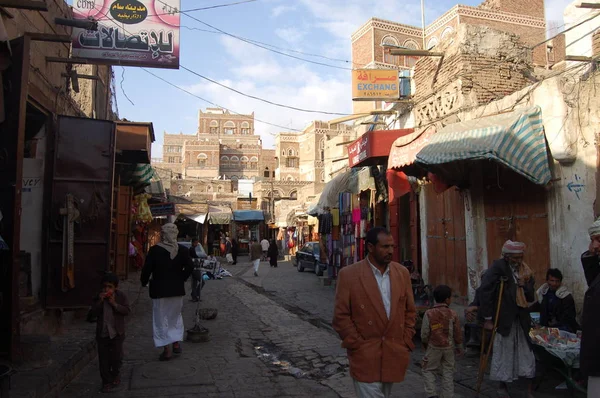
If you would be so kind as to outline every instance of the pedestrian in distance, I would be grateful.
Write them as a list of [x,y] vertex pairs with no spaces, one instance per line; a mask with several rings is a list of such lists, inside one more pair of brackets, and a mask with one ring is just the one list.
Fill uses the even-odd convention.
[[450,308],[452,291],[450,287],[445,285],[435,287],[433,294],[436,303],[433,308],[427,310],[423,318],[421,333],[421,341],[426,351],[422,363],[422,373],[424,378],[426,397],[431,398],[438,398],[435,372],[441,372],[442,384],[442,398],[452,398],[454,394],[455,353],[458,357],[463,355],[463,340],[461,328],[457,313]]
[[237,240],[234,238],[232,238],[231,241],[231,250],[232,258],[233,260],[232,265],[236,265],[237,263],[237,259],[239,250],[239,246]]
[[193,271],[193,266],[189,250],[177,243],[178,230],[175,224],[169,223],[162,226],[161,233],[161,242],[150,248],[141,275],[141,283],[144,287],[150,284],[149,294],[152,299],[153,319],[153,337],[155,346],[164,348],[158,359],[164,361],[171,360],[173,353],[179,355],[182,351],[180,343],[183,339],[184,333],[184,327],[182,315],[183,298],[185,294],[185,282]]
[[581,257],[581,260],[588,287],[584,297],[582,317],[582,336],[580,354],[580,367],[583,374],[587,379],[587,398],[600,398],[600,320],[598,316],[598,308],[600,308],[600,218],[590,226],[589,230],[590,242],[588,251],[584,252]]
[[196,252],[196,248],[199,244],[199,239],[192,239],[191,246],[189,250],[192,261],[194,265],[194,272],[192,272],[192,277],[191,302],[199,302],[200,290],[204,283],[201,279],[201,272],[200,267],[199,258]]
[[257,277],[260,263],[262,255],[262,247],[260,243],[259,244],[256,238],[252,238],[251,240],[250,251],[250,258],[253,265],[254,271],[254,276]]
[[226,237],[226,247],[225,251],[226,261],[230,264],[232,264],[233,263],[232,246],[231,238],[230,237]]
[[276,267],[278,266],[277,262],[278,260],[279,252],[276,241],[273,238],[270,243],[268,251],[268,255],[271,268],[272,267]]
[[270,248],[270,241],[265,238],[263,238],[260,243],[261,244],[262,252],[262,261],[266,261],[268,256],[269,246]]
[[410,354],[414,347],[412,340],[415,333],[416,312],[409,271],[402,265],[392,261],[394,240],[390,232],[383,228],[377,227],[367,232],[366,241],[368,255],[366,259],[341,269],[338,277],[335,300],[333,326],[342,341],[342,347],[346,348],[355,390],[358,398],[382,398],[390,396],[393,384],[403,381],[410,362]]
[[128,299],[125,293],[118,289],[119,279],[114,273],[106,273],[102,279],[102,290],[94,299],[93,309],[97,318],[96,334],[99,368],[102,381],[102,385],[101,392],[108,393],[120,385],[121,381],[120,377],[120,373],[123,357],[123,344],[125,337],[125,316],[130,315],[130,307]]

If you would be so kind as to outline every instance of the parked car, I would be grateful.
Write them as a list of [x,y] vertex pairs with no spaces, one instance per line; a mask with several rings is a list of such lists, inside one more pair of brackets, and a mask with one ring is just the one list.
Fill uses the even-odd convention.
[[[202,246],[200,244],[196,246],[195,250],[198,257],[198,258],[202,259],[206,259],[208,257]],[[188,251],[191,247],[191,242],[178,242],[179,245],[184,247],[188,249]]]
[[317,276],[322,276],[324,271],[327,269],[327,265],[320,261],[320,246],[319,242],[308,242],[303,245],[297,252],[292,263],[297,268],[298,272],[302,272],[306,269],[313,270]]

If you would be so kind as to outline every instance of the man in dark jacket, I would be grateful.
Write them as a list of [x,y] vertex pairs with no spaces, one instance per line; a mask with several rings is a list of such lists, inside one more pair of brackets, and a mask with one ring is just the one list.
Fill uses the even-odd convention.
[[592,224],[589,229],[590,241],[589,250],[584,253],[581,258],[583,268],[586,279],[588,285],[588,289],[585,294],[582,316],[582,335],[580,359],[580,365],[582,373],[588,377],[588,398],[600,397],[600,320],[598,316],[598,308],[600,308],[600,218]]
[[520,242],[515,242],[508,240],[502,248],[502,258],[494,262],[485,274],[481,286],[479,311],[485,320],[484,328],[490,332],[493,328],[498,300],[500,282],[504,281],[501,306],[497,323],[497,331],[493,344],[493,350],[490,374],[490,379],[500,382],[498,393],[499,397],[508,397],[507,384],[521,377],[530,379],[528,397],[532,397],[532,382],[535,375],[535,359],[529,338],[529,332],[531,324],[529,309],[529,303],[534,301],[534,279],[532,271],[523,261],[525,244]]
[[540,326],[556,328],[572,333],[576,333],[580,328],[576,320],[576,311],[575,302],[573,297],[566,287],[562,285],[563,276],[560,270],[556,269],[548,269],[546,276],[546,283],[541,286],[537,291],[537,302],[529,308],[533,312],[540,312]]

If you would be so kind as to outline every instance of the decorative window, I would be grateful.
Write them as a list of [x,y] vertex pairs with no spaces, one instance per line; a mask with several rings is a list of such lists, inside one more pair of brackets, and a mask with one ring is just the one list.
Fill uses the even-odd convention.
[[320,156],[320,160],[323,161],[325,160],[325,139],[322,139],[319,144]]
[[168,163],[175,163],[175,158],[173,157],[168,157]]
[[294,157],[290,157],[286,158],[286,167],[291,168],[298,168],[299,166],[298,158]]
[[252,169],[254,170],[258,168],[258,157],[254,156],[250,158],[250,169]]
[[248,161],[249,161],[248,157],[244,156],[243,155],[240,159],[241,161],[241,165],[244,169],[248,167]]
[[322,173],[321,171],[320,182],[325,182],[325,172],[323,171]]
[[197,157],[197,162],[198,166],[202,167],[206,167],[208,158],[206,154],[202,153],[200,153]]
[[268,167],[266,167],[263,173],[263,177],[265,178],[269,178],[270,176],[270,172]]
[[229,121],[227,121],[224,125],[224,134],[228,135],[232,135],[235,134],[235,125],[233,122]]
[[221,165],[224,166],[228,166],[229,164],[229,158],[226,156],[221,156],[220,161],[221,161]]
[[[405,66],[410,68],[414,67],[419,57],[413,56],[405,56],[404,58]],[[403,47],[410,49],[415,50],[419,49],[419,45],[414,41],[412,40],[408,40],[404,42]]]
[[449,35],[454,32],[454,29],[451,27],[446,27],[442,33],[441,36],[441,40],[443,40]]
[[288,175],[286,179],[288,181],[294,181],[294,177],[290,175]]
[[215,120],[214,120],[210,122],[210,133],[213,134],[218,134],[219,132],[219,125],[217,121]]
[[206,188],[207,193],[208,192],[212,192],[213,190],[213,189],[212,185],[208,185]]
[[230,161],[230,165],[236,167],[234,166],[239,166],[240,160],[237,156],[231,156]]
[[235,181],[236,181],[238,180],[238,176],[234,175],[230,177],[230,180]]
[[382,40],[381,44],[383,51],[383,62],[389,64],[396,65],[400,65],[400,56],[395,56],[390,54],[390,46],[394,46],[398,47],[399,45],[398,40],[391,36],[385,36]]
[[295,152],[292,148],[288,148],[287,153],[288,156],[295,156]]
[[298,195],[296,190],[294,190],[290,192],[289,198],[295,200],[296,200]]
[[437,37],[433,37],[428,41],[427,46],[428,51],[434,47],[439,44],[439,39],[438,41]]
[[250,133],[250,126],[248,122],[242,122],[241,127],[241,134],[245,135],[249,135]]

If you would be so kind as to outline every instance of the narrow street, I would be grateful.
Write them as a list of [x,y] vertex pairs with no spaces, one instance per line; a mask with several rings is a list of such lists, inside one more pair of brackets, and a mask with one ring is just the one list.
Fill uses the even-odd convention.
[[[203,325],[210,330],[210,342],[196,344],[184,342],[181,356],[168,362],[158,362],[159,350],[152,347],[151,302],[143,288],[127,327],[124,365],[122,374],[123,384],[113,395],[117,397],[289,397],[354,397],[351,380],[348,374],[345,353],[330,325],[335,286],[322,286],[319,278],[310,272],[299,273],[289,262],[280,263],[279,268],[272,268],[262,262],[258,277],[254,277],[248,263],[242,257],[240,265],[226,267],[235,277],[208,281],[202,293],[201,308],[217,308],[219,312],[215,320],[203,321]],[[69,398],[99,395],[100,381],[95,359],[64,390],[59,396]],[[403,383],[395,386],[392,396],[425,398],[420,371],[417,364],[422,354],[418,349],[413,355],[413,363]],[[459,361],[454,392],[456,397],[475,397],[473,387],[476,376],[476,359]],[[196,305],[186,298],[184,304],[184,319],[186,329],[192,327]],[[567,397],[567,392],[545,391],[545,384],[536,397]],[[510,397],[524,397],[522,386],[516,383]],[[493,386],[485,382],[483,396],[490,396]],[[552,386],[560,383],[551,381]]]

